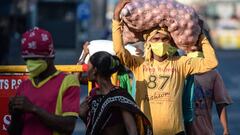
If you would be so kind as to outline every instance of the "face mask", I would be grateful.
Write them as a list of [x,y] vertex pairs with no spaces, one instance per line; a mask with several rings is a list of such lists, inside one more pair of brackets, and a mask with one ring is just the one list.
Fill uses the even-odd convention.
[[30,74],[30,78],[33,78],[37,76],[41,73],[46,70],[48,66],[46,61],[42,60],[27,60],[26,64],[27,66],[27,68]]
[[172,46],[173,45],[169,45],[168,52],[167,52],[169,56],[173,56],[177,51],[177,48]]
[[156,42],[152,43],[151,41],[150,46],[151,44],[151,48],[154,54],[161,57],[165,55],[167,53],[169,46],[170,45],[165,44],[162,42]]
[[203,53],[198,51],[194,51],[196,52],[191,52],[186,55],[189,57],[194,58],[199,57],[203,57]]

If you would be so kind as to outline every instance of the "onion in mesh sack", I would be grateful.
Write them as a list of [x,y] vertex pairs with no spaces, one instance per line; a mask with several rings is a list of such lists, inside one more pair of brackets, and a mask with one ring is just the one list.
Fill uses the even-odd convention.
[[[198,17],[193,8],[187,6],[182,4],[175,1],[161,0],[134,0],[130,3],[129,3],[122,9],[121,16],[124,22],[123,33],[124,43],[140,41],[139,35],[145,31],[153,28],[157,26],[163,27],[163,26],[167,27],[172,37],[176,44],[180,48],[188,48],[185,46],[191,46],[195,45],[199,35],[201,31],[201,29],[198,23]],[[129,29],[125,31],[124,29]]]

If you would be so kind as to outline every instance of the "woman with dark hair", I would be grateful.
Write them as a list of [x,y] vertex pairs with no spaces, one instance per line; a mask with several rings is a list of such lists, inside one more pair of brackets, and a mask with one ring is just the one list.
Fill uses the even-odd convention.
[[88,76],[91,81],[95,81],[99,84],[98,88],[91,91],[89,97],[87,97],[80,107],[79,116],[86,122],[87,128],[86,134],[89,135],[127,135],[125,134],[132,135],[152,135],[152,129],[151,125],[149,121],[142,112],[141,112],[131,96],[128,94],[127,90],[121,88],[113,85],[111,81],[111,75],[119,70],[121,66],[119,59],[106,52],[98,52],[91,56],[88,65]]
[[[122,88],[127,90],[131,96],[135,99],[136,87],[136,83],[135,78],[132,72],[128,68],[121,64],[118,70],[118,71],[111,76],[111,80],[113,84],[121,87]],[[83,46],[83,50],[81,55],[77,64],[84,64],[84,66],[87,67],[85,64],[87,64],[89,60],[89,57],[95,53],[101,51],[105,51],[109,53],[114,57],[119,60],[119,58],[113,54],[112,55],[111,49],[107,50],[108,49],[103,49],[108,47],[111,48],[112,44],[112,41],[106,40],[94,40],[90,42],[85,42]],[[80,84],[84,84],[87,85],[89,80],[88,81],[88,76],[79,72],[80,73],[75,73],[78,78],[80,82]],[[95,83],[93,83],[93,87],[97,87],[99,86]],[[99,46],[101,46],[102,45],[106,47],[100,48],[103,50],[99,50]],[[141,52],[137,51],[136,54],[138,54]],[[98,49],[96,49],[97,47],[98,45]],[[90,46],[92,47],[89,47]]]

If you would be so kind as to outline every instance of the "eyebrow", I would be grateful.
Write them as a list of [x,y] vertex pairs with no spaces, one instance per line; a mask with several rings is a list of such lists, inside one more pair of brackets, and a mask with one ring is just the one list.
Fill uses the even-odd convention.
[[168,35],[162,34],[158,34],[158,35],[153,37],[152,39],[161,38],[161,39],[166,38],[171,39]]
[[169,35],[164,34],[160,33],[159,36],[160,37],[168,37],[169,39]]

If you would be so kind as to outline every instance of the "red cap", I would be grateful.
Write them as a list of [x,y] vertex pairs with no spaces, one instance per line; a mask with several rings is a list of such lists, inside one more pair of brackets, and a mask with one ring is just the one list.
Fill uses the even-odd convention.
[[36,27],[35,28],[30,30],[26,32],[22,35],[21,50],[21,54],[23,58],[39,58],[46,57],[50,58],[54,57],[55,52],[54,51],[53,43],[51,34],[47,31]]

